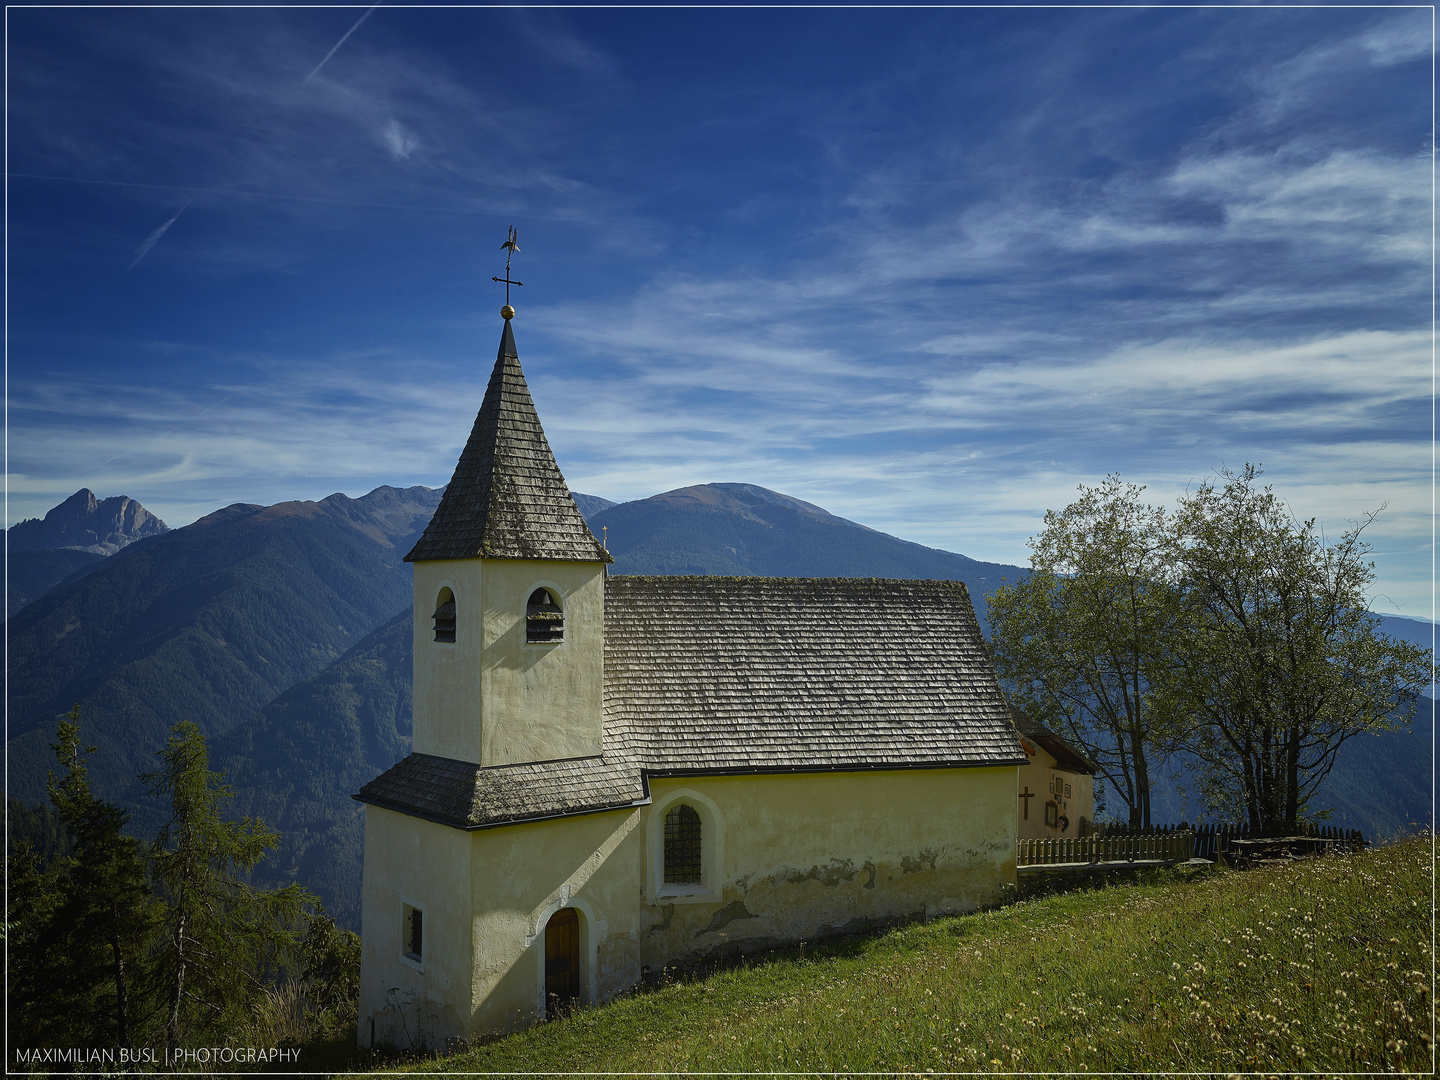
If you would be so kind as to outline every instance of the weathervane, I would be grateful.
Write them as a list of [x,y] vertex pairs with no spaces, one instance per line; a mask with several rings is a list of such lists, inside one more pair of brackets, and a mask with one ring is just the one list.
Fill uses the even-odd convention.
[[514,226],[510,226],[507,241],[502,244],[502,249],[507,250],[506,278],[492,277],[492,281],[499,282],[503,281],[506,285],[506,301],[501,310],[502,317],[506,320],[512,319],[514,315],[514,309],[510,304],[509,290],[511,285],[521,286],[525,283],[518,281],[512,281],[510,277],[511,261],[513,254],[519,251],[517,240],[517,232]]

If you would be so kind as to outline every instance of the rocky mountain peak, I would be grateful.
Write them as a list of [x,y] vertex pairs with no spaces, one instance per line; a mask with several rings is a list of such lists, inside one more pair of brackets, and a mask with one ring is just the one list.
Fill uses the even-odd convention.
[[11,527],[7,533],[8,550],[17,551],[52,549],[74,549],[98,555],[110,555],[138,540],[169,531],[165,523],[134,500],[122,495],[100,500],[89,488],[83,488],[46,513],[44,519],[26,519]]

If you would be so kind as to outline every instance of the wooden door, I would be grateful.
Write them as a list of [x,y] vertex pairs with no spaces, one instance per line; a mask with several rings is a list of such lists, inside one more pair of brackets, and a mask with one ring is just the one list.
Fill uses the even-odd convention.
[[562,908],[553,915],[547,924],[545,934],[546,1018],[552,1018],[575,1007],[578,1002],[580,989],[579,925],[576,911],[572,908]]

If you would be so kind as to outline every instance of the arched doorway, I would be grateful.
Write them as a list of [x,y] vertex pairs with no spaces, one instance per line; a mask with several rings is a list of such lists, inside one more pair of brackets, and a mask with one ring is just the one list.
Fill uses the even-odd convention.
[[548,921],[545,931],[545,990],[546,1018],[553,1018],[571,1010],[578,1004],[580,993],[580,939],[578,914],[575,909],[566,907],[559,910]]

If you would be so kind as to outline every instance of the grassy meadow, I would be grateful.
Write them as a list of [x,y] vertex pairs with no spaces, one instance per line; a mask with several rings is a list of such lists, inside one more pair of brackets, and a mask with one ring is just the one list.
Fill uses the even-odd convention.
[[789,1072],[828,1071],[939,1072],[1433,1072],[1432,844],[1429,836],[1359,854],[1245,871],[1151,871],[1134,882],[1039,897],[987,912],[906,927],[875,938],[800,948],[697,979],[663,985],[455,1055],[390,1062],[384,1069],[455,1072]]

